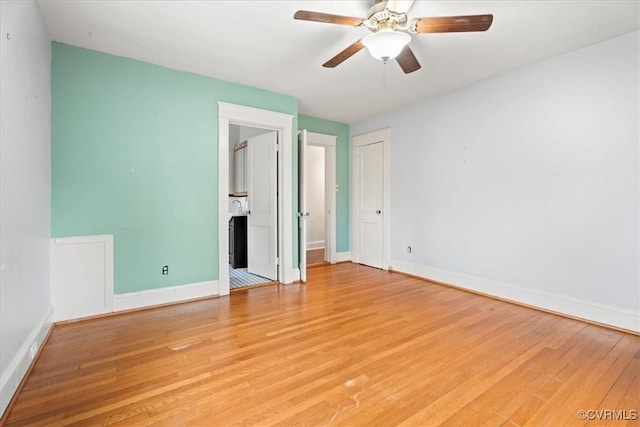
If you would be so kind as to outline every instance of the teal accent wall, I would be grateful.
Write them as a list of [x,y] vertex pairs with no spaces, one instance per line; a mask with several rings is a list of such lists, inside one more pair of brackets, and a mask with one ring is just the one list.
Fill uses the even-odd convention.
[[[52,49],[51,232],[53,237],[102,234],[113,234],[115,247],[115,293],[119,294],[218,279],[218,100],[295,115],[292,129],[297,129],[297,100],[292,97],[54,42]],[[163,276],[160,269],[165,265],[169,265],[169,275]],[[298,144],[294,144],[294,163]],[[298,197],[294,192],[294,207]]]
[[343,123],[301,115],[298,118],[298,128],[317,133],[328,134],[337,136],[336,158],[336,182],[339,187],[336,199],[337,208],[336,217],[336,228],[337,252],[348,252],[350,248],[350,158],[349,125]]

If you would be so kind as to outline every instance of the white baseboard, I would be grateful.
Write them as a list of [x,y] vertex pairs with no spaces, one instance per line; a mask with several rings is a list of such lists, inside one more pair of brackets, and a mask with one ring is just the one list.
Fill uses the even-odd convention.
[[321,249],[325,248],[325,241],[323,240],[319,240],[321,241],[309,241],[306,246],[307,248],[307,250],[317,249]]
[[334,262],[340,262],[351,261],[352,259],[351,252],[337,252],[335,258]]
[[38,350],[41,346],[54,321],[54,307],[50,306],[43,317],[34,327],[14,358],[0,377],[0,418],[9,404],[20,383],[25,375],[33,359],[31,353],[31,346],[35,343]]
[[392,260],[391,265],[393,270],[480,293],[562,314],[569,316],[633,331],[640,332],[640,313],[618,307],[601,304],[560,295],[493,281],[438,269],[433,267],[417,265],[396,260]]
[[208,281],[163,288],[154,289],[122,294],[118,294],[114,295],[113,306],[113,311],[118,311],[134,309],[182,301],[192,299],[218,295],[218,280]]
[[298,268],[296,268],[292,270],[293,276],[293,281],[288,283],[296,282],[301,280],[301,276],[300,269]]

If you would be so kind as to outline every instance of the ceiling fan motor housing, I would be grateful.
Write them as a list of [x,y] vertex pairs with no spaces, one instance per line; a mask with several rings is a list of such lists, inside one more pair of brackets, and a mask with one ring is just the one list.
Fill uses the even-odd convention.
[[367,19],[363,20],[362,25],[363,25],[372,31],[378,31],[382,29],[386,29],[399,30],[406,29],[407,17],[406,13],[396,13],[387,9],[387,0],[376,0],[376,2],[369,10]]

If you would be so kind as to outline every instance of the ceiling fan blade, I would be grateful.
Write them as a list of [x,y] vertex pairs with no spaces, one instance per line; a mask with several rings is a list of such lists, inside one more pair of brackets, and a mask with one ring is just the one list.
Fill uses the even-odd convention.
[[387,0],[386,8],[393,12],[398,13],[407,13],[413,4],[415,0]]
[[406,75],[415,71],[421,68],[421,66],[418,61],[413,52],[408,45],[403,48],[400,54],[396,58],[396,60]]
[[364,46],[360,39],[355,42],[323,64],[323,67],[333,68],[340,64],[361,50]]
[[486,15],[453,16],[443,17],[433,17],[419,18],[415,20],[417,33],[436,33],[461,32],[486,31],[492,25],[493,15]]
[[298,10],[294,15],[294,19],[311,21],[335,24],[353,26],[358,26],[362,24],[363,18],[352,17],[346,16],[329,14],[325,13],[302,10]]

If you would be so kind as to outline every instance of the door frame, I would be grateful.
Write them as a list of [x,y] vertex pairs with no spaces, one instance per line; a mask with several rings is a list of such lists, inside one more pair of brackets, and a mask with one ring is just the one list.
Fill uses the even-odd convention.
[[[307,131],[307,146],[320,146],[325,148],[325,210],[329,210],[329,214],[325,214],[325,256],[330,263],[334,264],[337,258],[336,239],[336,155],[337,135],[324,134]],[[326,251],[328,245],[330,251]]]
[[383,143],[383,196],[382,219],[383,224],[382,247],[382,270],[388,270],[390,262],[390,219],[391,215],[390,204],[390,187],[389,182],[390,160],[390,128],[382,129],[359,135],[351,138],[351,192],[352,196],[351,203],[352,220],[351,224],[353,245],[352,250],[352,261],[358,263],[359,254],[355,245],[359,241],[358,216],[359,208],[358,204],[359,196],[356,183],[356,148],[376,143]]
[[218,246],[218,295],[229,295],[229,272],[228,265],[229,235],[228,231],[229,165],[229,124],[275,130],[278,134],[278,175],[278,224],[278,280],[282,283],[290,283],[294,282],[293,253],[293,225],[298,226],[293,217],[293,196],[292,191],[293,177],[293,166],[292,161],[293,145],[292,132],[294,115],[218,101]]

